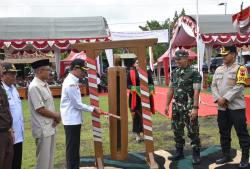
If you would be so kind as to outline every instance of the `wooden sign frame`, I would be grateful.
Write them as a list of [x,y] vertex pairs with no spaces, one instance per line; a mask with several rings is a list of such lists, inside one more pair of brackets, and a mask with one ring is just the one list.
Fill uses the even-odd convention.
[[[158,169],[158,165],[155,161],[153,152],[154,152],[151,115],[149,96],[148,80],[148,76],[146,68],[146,47],[152,46],[157,43],[157,39],[142,39],[138,40],[134,40],[112,41],[104,42],[86,43],[82,43],[74,44],[72,48],[81,51],[86,51],[88,67],[90,68],[88,71],[89,81],[89,85],[90,103],[94,106],[99,107],[99,101],[97,89],[96,76],[96,64],[95,60],[101,50],[107,49],[122,48],[128,48],[130,52],[132,52],[136,55],[139,62],[139,73],[141,93],[142,111],[143,117],[144,139],[146,150],[146,160],[148,164],[151,169]],[[96,165],[98,169],[104,168],[103,161],[102,135],[101,130],[100,119],[100,115],[92,113],[92,121],[93,129],[94,145],[96,160]]]

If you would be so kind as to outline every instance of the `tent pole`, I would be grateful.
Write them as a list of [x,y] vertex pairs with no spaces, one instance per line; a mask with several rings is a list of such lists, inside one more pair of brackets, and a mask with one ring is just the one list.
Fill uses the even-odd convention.
[[199,48],[198,44],[199,40],[199,17],[198,2],[200,0],[197,0],[196,3],[196,20],[197,32],[196,39],[197,53],[197,58],[198,70],[200,73],[200,56],[198,46]]
[[55,59],[56,65],[56,69],[57,77],[59,80],[60,74],[60,67],[61,53],[60,49],[59,49],[55,47],[53,50],[54,52]]

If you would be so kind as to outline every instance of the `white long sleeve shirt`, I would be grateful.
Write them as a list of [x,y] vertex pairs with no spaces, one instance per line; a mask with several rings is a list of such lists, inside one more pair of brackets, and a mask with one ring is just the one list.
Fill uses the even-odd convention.
[[80,90],[78,83],[79,83],[79,79],[75,76],[73,74],[69,73],[67,77],[65,79],[62,86],[61,102],[60,107],[61,116],[63,125],[76,125],[81,124],[83,123],[83,119],[82,112],[84,111],[89,112],[93,112],[94,108],[93,106],[90,106],[82,103],[81,95]]
[[11,114],[13,119],[13,123],[12,127],[14,131],[15,140],[14,144],[18,143],[23,142],[24,138],[24,126],[23,119],[22,104],[21,100],[19,96],[19,94],[17,90],[14,85],[9,86],[2,82],[3,85],[6,91],[8,98],[9,106]]

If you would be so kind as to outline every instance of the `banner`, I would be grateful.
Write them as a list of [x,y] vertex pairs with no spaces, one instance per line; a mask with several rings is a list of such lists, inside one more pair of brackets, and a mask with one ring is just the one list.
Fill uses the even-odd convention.
[[138,32],[111,32],[111,38],[113,41],[120,40],[126,40],[141,39],[158,38],[158,43],[168,43],[168,30],[166,29],[161,30],[146,31]]

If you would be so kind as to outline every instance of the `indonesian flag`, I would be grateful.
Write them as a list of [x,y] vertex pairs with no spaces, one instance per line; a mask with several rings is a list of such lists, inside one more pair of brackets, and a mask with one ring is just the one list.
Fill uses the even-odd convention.
[[238,13],[233,15],[232,18],[234,27],[236,27],[240,33],[246,34],[244,33],[250,33],[250,6]]
[[150,61],[149,59],[150,65],[151,72],[152,71],[154,71],[154,63],[153,50],[152,46],[149,46],[149,55]]

